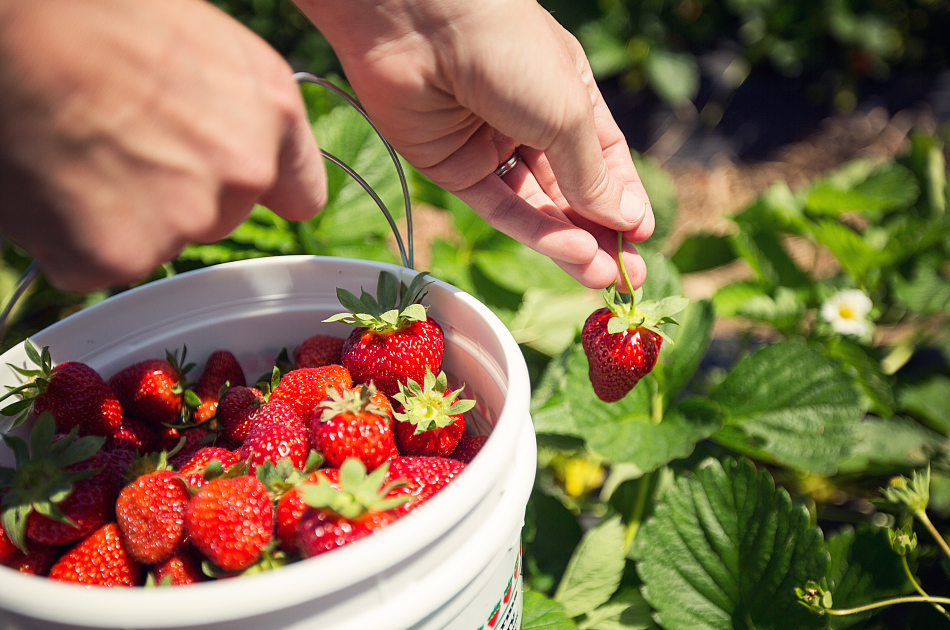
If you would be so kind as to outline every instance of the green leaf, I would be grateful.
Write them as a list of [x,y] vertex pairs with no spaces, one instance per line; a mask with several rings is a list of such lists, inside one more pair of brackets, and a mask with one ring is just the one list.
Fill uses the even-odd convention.
[[853,370],[862,389],[871,402],[872,410],[884,417],[888,417],[893,414],[896,404],[893,382],[883,371],[879,362],[870,355],[865,347],[849,339],[838,337],[825,342],[825,349],[828,356],[838,359]]
[[688,456],[697,442],[709,436],[722,425],[716,407],[703,402],[687,401],[665,412],[661,421],[655,424],[653,416],[653,382],[649,377],[641,382],[623,399],[614,403],[605,403],[596,397],[588,377],[588,363],[580,344],[574,344],[564,362],[566,372],[561,381],[561,389],[544,408],[533,414],[537,431],[579,436],[586,442],[588,448],[611,462],[633,464],[646,473],[673,460]]
[[[910,592],[912,586],[906,578],[899,556],[892,551],[885,528],[862,527],[857,530],[850,526],[845,526],[829,536],[826,544],[831,560],[827,577],[835,608],[851,608]],[[848,628],[869,618],[869,613],[833,617],[832,626],[836,629]]]
[[680,477],[675,487],[665,493],[652,518],[645,523],[635,540],[634,553],[645,599],[654,607],[658,624],[666,630],[730,630],[738,628],[809,630],[827,627],[824,618],[812,614],[798,603],[793,588],[825,576],[830,559],[824,550],[821,531],[808,525],[809,517],[804,507],[793,505],[787,491],[776,488],[767,472],[758,473],[749,460],[720,462],[714,460],[695,473]]
[[672,257],[672,261],[681,273],[691,273],[709,270],[733,262],[737,257],[730,239],[724,236],[705,234],[697,234],[686,238],[680,245],[676,252]]
[[580,288],[577,282],[548,257],[538,253],[523,245],[505,250],[486,249],[475,251],[472,259],[482,273],[499,286],[519,295],[532,288],[540,288],[570,290],[576,290]]
[[950,281],[942,275],[933,266],[925,264],[917,264],[909,280],[895,274],[892,282],[896,298],[905,303],[908,309],[916,313],[927,314],[950,312]]
[[625,529],[618,514],[605,520],[586,532],[573,554],[553,599],[562,605],[567,616],[573,617],[590,612],[610,599],[619,585],[625,566],[624,539]]
[[675,105],[684,103],[693,99],[697,94],[699,87],[699,69],[692,55],[676,53],[659,49],[652,49],[645,60],[644,68],[649,84],[662,100]]
[[711,303],[707,301],[693,301],[678,318],[680,324],[673,331],[673,345],[668,347],[667,351],[662,353],[654,372],[659,383],[664,406],[669,407],[675,401],[694,375],[711,341],[712,327],[715,319]]
[[918,383],[902,385],[898,391],[898,403],[899,410],[912,414],[917,417],[928,426],[944,435],[950,434],[950,386],[950,377],[940,374],[934,374]]
[[[319,119],[313,125],[314,133],[321,147],[340,159],[367,181],[395,218],[403,216],[402,193],[395,167],[384,145],[362,116],[351,107],[340,107]],[[329,242],[336,238],[346,241],[359,241],[370,235],[386,236],[391,233],[390,227],[380,209],[359,183],[334,164],[327,163],[328,203],[316,217],[307,222],[313,229],[313,233]]]
[[948,448],[948,442],[946,437],[931,430],[912,420],[897,417],[884,419],[868,416],[859,425],[856,444],[851,453],[837,464],[838,474],[892,474],[898,471],[926,465],[934,457]]
[[824,356],[821,347],[798,340],[775,342],[742,359],[720,384],[710,394],[710,398],[719,404],[726,416],[726,426],[741,430],[745,437],[744,441],[737,440],[734,432],[713,435],[713,440],[723,437],[722,444],[753,456],[765,453],[773,460],[791,467],[821,474],[832,474],[835,469],[834,463],[847,455],[855,445],[857,425],[865,410],[853,376],[835,361]]
[[581,625],[579,630],[651,630],[657,628],[652,618],[652,610],[637,589],[627,588],[620,591],[606,603],[588,614]]
[[528,346],[549,356],[557,356],[570,346],[579,330],[590,313],[604,305],[602,297],[596,292],[576,287],[568,290],[562,289],[528,288],[525,292],[523,301],[508,327],[512,335],[519,344]]
[[547,592],[551,591],[560,581],[569,562],[574,549],[580,541],[583,533],[576,516],[566,508],[560,500],[536,488],[531,494],[526,512],[523,536],[525,556],[525,578],[530,587]]
[[561,605],[538,592],[526,589],[523,594],[523,605],[521,630],[576,630],[576,625],[572,618],[565,614]]
[[919,184],[911,171],[904,167],[894,163],[886,163],[876,167],[864,159],[850,163],[837,172],[814,184],[807,194],[806,207],[809,212],[821,215],[837,216],[845,212],[876,213],[906,208],[914,204],[920,193]]

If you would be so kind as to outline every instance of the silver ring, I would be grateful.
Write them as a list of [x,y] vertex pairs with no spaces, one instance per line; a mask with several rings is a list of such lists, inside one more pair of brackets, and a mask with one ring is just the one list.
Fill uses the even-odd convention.
[[500,164],[493,173],[499,177],[503,177],[513,169],[522,158],[516,149],[509,158]]

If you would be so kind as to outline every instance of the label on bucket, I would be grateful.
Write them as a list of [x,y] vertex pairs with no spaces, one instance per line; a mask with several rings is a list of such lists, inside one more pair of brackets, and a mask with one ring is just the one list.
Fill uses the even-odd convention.
[[522,551],[520,543],[515,559],[514,569],[503,593],[486,621],[478,630],[519,630],[521,626],[522,601],[521,603],[522,587],[521,562],[522,558]]

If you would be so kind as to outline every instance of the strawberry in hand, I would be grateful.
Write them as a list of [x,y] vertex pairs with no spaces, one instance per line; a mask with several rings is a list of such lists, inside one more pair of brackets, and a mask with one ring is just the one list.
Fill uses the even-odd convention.
[[342,321],[357,327],[345,341],[342,353],[342,362],[356,384],[373,381],[377,388],[390,398],[399,392],[399,383],[405,383],[410,379],[422,383],[427,369],[437,372],[441,369],[444,347],[444,334],[440,325],[427,315],[427,308],[420,303],[426,284],[424,273],[419,273],[407,287],[389,272],[380,272],[376,298],[363,291],[359,298],[344,289],[337,289],[337,295],[342,305],[351,312],[331,316],[325,322]]
[[[658,326],[668,323],[678,324],[672,316],[687,307],[688,299],[682,296],[667,297],[657,302],[652,300],[642,301],[642,288],[632,294],[618,292],[612,285],[603,294],[608,305],[595,311],[587,318],[581,333],[582,345],[589,362],[589,377],[598,398],[605,402],[615,402],[625,397],[639,381],[654,368],[665,336]],[[620,265],[625,281],[629,284],[624,267]]]

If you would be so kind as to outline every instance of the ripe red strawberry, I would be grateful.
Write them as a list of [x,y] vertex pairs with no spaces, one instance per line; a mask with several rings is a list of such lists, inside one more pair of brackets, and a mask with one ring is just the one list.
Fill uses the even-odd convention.
[[452,453],[465,430],[465,419],[463,414],[475,406],[475,401],[457,398],[465,386],[455,391],[448,389],[446,375],[442,371],[437,378],[431,371],[427,371],[422,385],[411,379],[405,385],[400,382],[400,392],[394,398],[400,405],[393,424],[393,430],[398,452],[402,455],[413,456],[432,456],[445,457]]
[[[287,421],[272,421],[253,423],[246,439],[238,451],[238,456],[241,461],[247,462],[249,473],[254,473],[259,466],[266,462],[276,463],[285,458],[289,459],[296,468],[303,468],[310,450],[308,427],[295,415]],[[268,402],[261,409],[281,404]]]
[[123,410],[119,400],[106,382],[97,371],[84,363],[69,361],[53,366],[48,347],[44,347],[40,353],[27,339],[24,343],[28,358],[38,367],[27,369],[14,367],[15,371],[31,380],[3,395],[0,400],[15,395],[22,399],[3,408],[2,413],[8,416],[17,416],[12,426],[18,426],[29,416],[38,416],[44,412],[50,412],[55,420],[56,430],[65,434],[78,425],[81,435],[112,436],[122,423]]
[[18,553],[22,553],[7,535],[5,530],[0,526],[0,564],[5,564],[14,558]]
[[357,391],[348,389],[341,390],[333,387],[329,390],[330,398],[323,401],[317,410],[320,415],[315,414],[310,429],[311,446],[323,455],[328,466],[339,467],[349,458],[357,458],[369,470],[374,470],[392,455],[394,444],[390,417],[371,401],[375,390],[371,384]]
[[143,564],[153,564],[167,560],[181,545],[184,539],[184,510],[191,497],[188,486],[181,474],[169,469],[159,469],[138,476],[122,489],[116,502],[116,519],[121,530],[129,552],[135,560]]
[[297,545],[302,557],[309,558],[335,549],[370,535],[395,521],[398,517],[391,510],[400,504],[406,498],[386,496],[395,488],[391,485],[384,485],[387,469],[385,464],[368,475],[358,459],[348,459],[340,469],[338,487],[334,488],[326,478],[320,478],[316,484],[304,484],[299,487],[306,506],[298,524],[297,535]]
[[233,387],[246,387],[246,380],[244,372],[235,355],[228,350],[220,349],[211,353],[206,362],[203,370],[193,390],[200,401],[200,405],[193,411],[192,416],[194,422],[199,423],[206,422],[215,416],[221,391],[224,386]]
[[[288,553],[294,553],[298,551],[297,536],[298,524],[306,508],[306,504],[298,484],[287,489],[280,495],[276,504],[276,532],[279,542],[279,548]],[[311,472],[301,483],[318,484],[321,478],[326,479],[332,488],[339,489],[339,469],[333,468],[326,468]]]
[[179,473],[191,487],[197,488],[202,486],[206,482],[205,475],[212,461],[217,461],[221,470],[226,470],[239,463],[241,459],[236,452],[223,447],[209,446],[200,449],[186,462],[180,466]]
[[173,467],[179,468],[192,458],[197,451],[215,442],[215,434],[207,432],[202,424],[201,426],[180,430],[173,427],[163,427],[160,432],[159,448],[169,453],[168,460]]
[[308,422],[313,414],[315,408],[327,395],[327,387],[334,386],[352,387],[353,381],[348,371],[342,365],[330,365],[317,368],[306,368],[296,369],[284,375],[269,396],[268,400],[284,402],[292,407],[301,420]]
[[240,571],[249,567],[257,561],[272,538],[274,520],[271,500],[263,483],[254,476],[244,475],[236,477],[221,477],[210,481],[200,488],[192,498],[185,510],[185,527],[191,544],[219,568],[225,571]]
[[123,449],[142,454],[152,452],[158,449],[158,434],[153,426],[135,418],[123,417],[122,421],[115,433],[108,438],[104,446],[106,450]]
[[304,340],[296,349],[294,353],[294,369],[320,367],[337,364],[341,364],[344,339],[328,335],[314,335]]
[[663,340],[663,335],[658,326],[667,323],[677,323],[671,316],[687,306],[688,300],[680,296],[666,298],[658,302],[650,301],[640,302],[641,290],[636,291],[631,301],[629,294],[621,294],[611,287],[604,292],[608,306],[594,311],[587,319],[582,330],[581,341],[589,363],[589,377],[596,395],[604,402],[614,402],[621,399],[647,374],[654,368]]
[[251,416],[265,400],[262,391],[254,387],[237,386],[229,388],[221,398],[217,407],[216,414],[218,423],[227,438],[236,444],[241,445],[246,438],[251,422]]
[[35,421],[29,445],[21,438],[8,435],[4,439],[16,454],[17,469],[0,468],[0,483],[5,491],[0,510],[0,519],[8,537],[21,550],[26,551],[27,539],[47,544],[64,544],[79,540],[112,518],[114,502],[119,490],[118,479],[107,466],[107,459],[99,450],[104,440],[101,436],[76,437],[78,426],[65,436],[55,436],[54,421],[50,413],[44,413]]
[[416,509],[456,478],[467,467],[464,463],[454,459],[438,457],[395,457],[388,462],[387,482],[392,483],[399,481],[406,482],[406,485],[390,490],[389,497],[407,496],[411,499],[392,510],[400,517],[401,516]]
[[154,565],[146,581],[146,585],[153,584],[157,586],[180,586],[207,581],[209,578],[202,572],[201,563],[195,551],[190,546],[186,545],[177,550],[173,555],[166,560]]
[[460,439],[455,449],[448,457],[455,459],[467,464],[471,462],[481,449],[489,436],[464,434]]
[[123,410],[127,415],[140,419],[157,427],[174,422],[181,414],[185,389],[183,382],[190,365],[181,366],[185,356],[183,351],[180,361],[176,354],[166,353],[166,359],[149,359],[129,365],[111,376],[108,381],[122,405]]
[[112,522],[104,525],[91,534],[60,558],[50,569],[49,578],[88,585],[107,586],[134,586],[141,585],[143,581],[143,567],[128,553],[123,540],[121,531],[116,523]]
[[427,308],[419,303],[424,294],[423,289],[427,284],[424,273],[418,274],[407,288],[388,272],[380,272],[376,299],[363,291],[360,298],[340,288],[336,291],[342,305],[351,311],[330,317],[326,322],[342,321],[358,327],[348,336],[343,349],[343,363],[356,383],[373,383],[390,398],[399,392],[398,383],[406,383],[409,378],[422,383],[427,368],[437,373],[441,368],[444,349],[444,334],[439,324],[427,315]]
[[26,553],[19,550],[8,560],[1,563],[5,566],[29,575],[47,576],[51,568],[64,552],[64,547],[59,545],[50,545],[29,541]]

